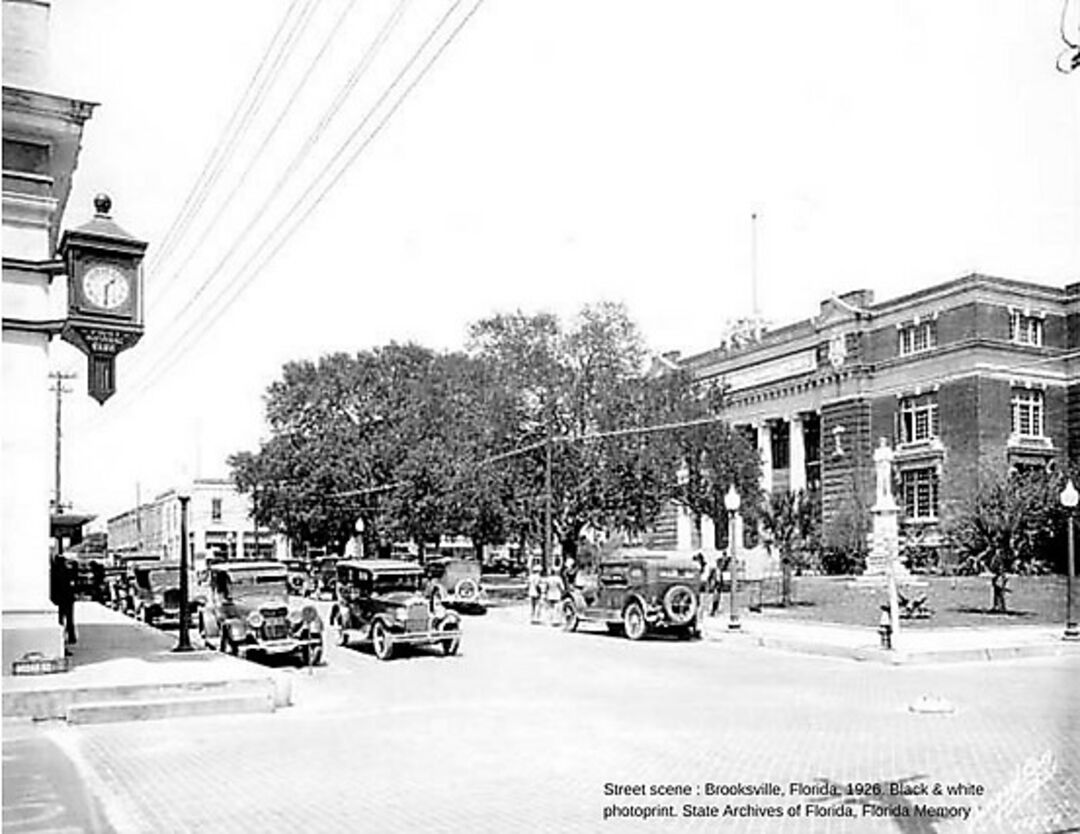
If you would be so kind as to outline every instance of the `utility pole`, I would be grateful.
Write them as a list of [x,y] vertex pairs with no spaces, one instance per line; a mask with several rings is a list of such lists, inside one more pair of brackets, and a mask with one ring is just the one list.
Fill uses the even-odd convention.
[[62,396],[74,390],[65,386],[63,382],[77,378],[75,373],[51,372],[48,377],[55,380],[55,385],[49,389],[56,393],[55,440],[55,490],[53,502],[54,506],[54,513],[61,513],[63,508],[61,494],[61,462],[62,440]]
[[141,494],[141,484],[137,480],[136,485],[136,519],[137,539],[138,539],[136,552],[141,555],[143,551],[142,509]]
[[757,212],[751,213],[751,282],[752,304],[752,315],[756,326],[760,314],[758,298],[757,232]]
[[543,551],[543,572],[546,576],[553,564],[552,531],[552,436],[549,422],[548,432],[545,445],[546,451],[545,480],[544,542]]

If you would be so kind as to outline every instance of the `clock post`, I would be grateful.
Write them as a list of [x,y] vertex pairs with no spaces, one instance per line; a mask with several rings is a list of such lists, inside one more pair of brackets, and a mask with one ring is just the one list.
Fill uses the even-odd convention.
[[67,277],[68,301],[67,318],[61,336],[88,356],[88,393],[101,404],[116,391],[115,359],[118,354],[136,344],[143,333],[142,262],[147,243],[133,237],[114,222],[110,216],[111,200],[107,195],[101,194],[94,198],[95,215],[91,221],[75,229],[65,231],[59,249]]

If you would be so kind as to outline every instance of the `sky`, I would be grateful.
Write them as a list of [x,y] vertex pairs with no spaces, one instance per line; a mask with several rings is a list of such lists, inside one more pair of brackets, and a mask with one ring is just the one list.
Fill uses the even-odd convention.
[[[752,313],[754,261],[761,315],[778,324],[811,317],[828,294],[869,287],[880,300],[975,271],[1054,285],[1080,280],[1080,76],[1056,72],[1062,0],[774,0],[770,3],[718,3],[713,0],[522,0],[284,0],[55,0],[51,28],[53,88],[101,104],[88,124],[64,226],[89,220],[94,193],[109,192],[115,221],[148,243],[146,336],[118,361],[118,393],[101,408],[85,394],[85,359],[64,344],[53,345],[53,367],[79,373],[64,401],[64,500],[103,519],[188,478],[227,475],[226,457],[266,438],[263,395],[287,361],[411,340],[439,349],[462,348],[470,323],[496,312],[548,310],[569,318],[587,302],[623,301],[654,351],[701,352],[717,345],[725,321]],[[311,12],[277,75],[188,224],[184,207],[235,112],[281,22]],[[421,63],[392,88],[393,79],[445,12],[451,26],[475,7],[463,28],[373,137],[373,131]],[[754,259],[750,216],[758,214]],[[449,33],[442,28],[420,61]]]

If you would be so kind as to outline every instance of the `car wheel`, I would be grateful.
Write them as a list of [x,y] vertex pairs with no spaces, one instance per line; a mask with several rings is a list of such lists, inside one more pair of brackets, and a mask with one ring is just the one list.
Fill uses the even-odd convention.
[[322,643],[313,645],[307,644],[302,647],[299,652],[299,656],[300,664],[304,667],[320,665],[322,658]]
[[371,636],[373,650],[377,658],[381,660],[389,660],[392,656],[394,648],[392,636],[381,622],[377,622],[373,625]]
[[444,633],[451,635],[445,638],[440,642],[445,656],[452,656],[458,653],[460,645],[460,631],[456,628],[444,629]]
[[576,630],[579,623],[579,619],[575,605],[572,600],[564,600],[562,607],[562,629],[567,632],[572,632]]
[[640,603],[636,602],[632,602],[624,609],[623,620],[623,628],[628,639],[636,641],[641,639],[645,634],[647,627],[645,616]]
[[238,643],[231,638],[228,629],[223,629],[221,640],[221,651],[238,657],[240,653]]

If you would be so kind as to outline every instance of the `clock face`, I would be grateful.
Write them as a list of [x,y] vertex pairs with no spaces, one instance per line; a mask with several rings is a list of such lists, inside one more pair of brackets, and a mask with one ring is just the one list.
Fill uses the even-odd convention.
[[109,266],[95,266],[85,272],[82,279],[82,287],[85,298],[92,304],[105,310],[115,310],[128,300],[130,293],[130,285],[129,278],[117,268]]

